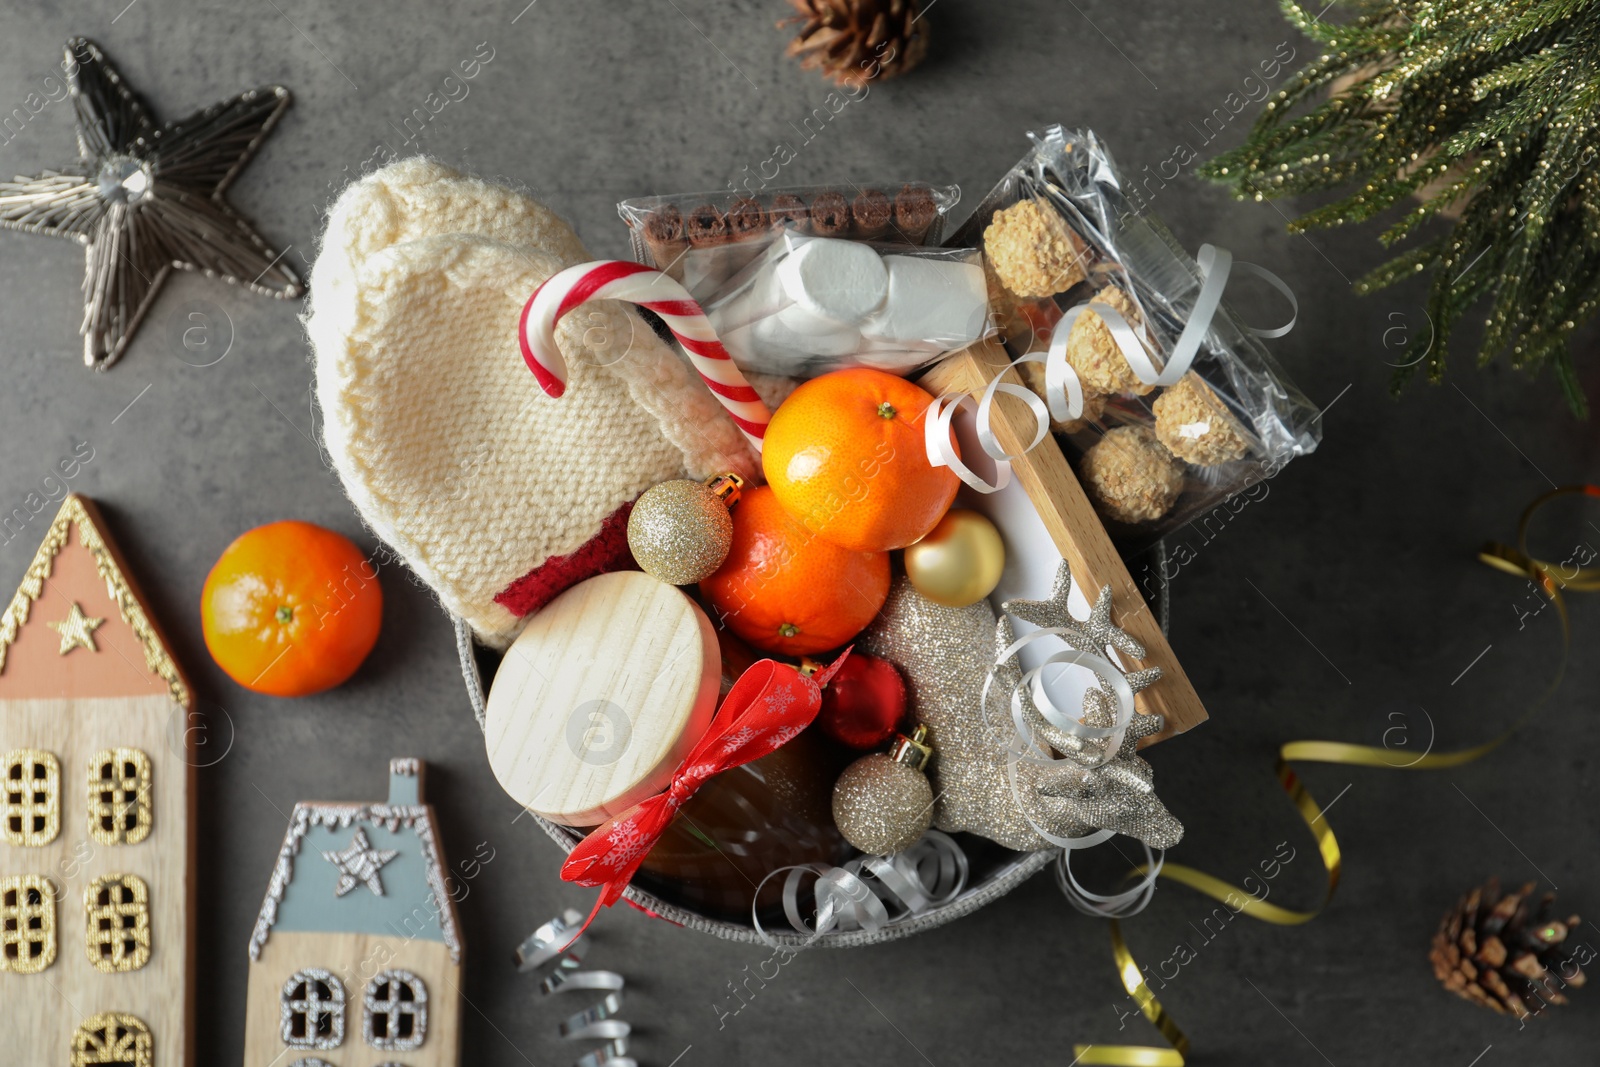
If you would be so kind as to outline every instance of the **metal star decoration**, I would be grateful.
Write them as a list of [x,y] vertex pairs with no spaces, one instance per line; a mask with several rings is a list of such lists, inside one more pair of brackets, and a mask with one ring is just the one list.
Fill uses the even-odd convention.
[[281,85],[255,89],[157,128],[143,105],[99,48],[85,38],[67,41],[65,68],[75,113],[81,163],[75,167],[0,183],[0,226],[69,238],[86,247],[83,335],[85,364],[103,370],[121,357],[172,268],[200,272],[278,299],[296,299],[304,292],[300,278],[228,204],[223,195],[291,104],[290,92]]
[[81,647],[93,652],[98,652],[93,636],[93,631],[104,623],[104,619],[85,616],[78,602],[71,602],[69,614],[63,620],[45,623],[60,635],[58,654],[64,656],[76,648]]
[[396,850],[377,850],[372,847],[362,827],[357,827],[350,845],[339,851],[324,851],[320,854],[338,870],[339,878],[335,888],[336,897],[341,897],[355,888],[358,883],[365,884],[376,896],[383,896],[384,892],[378,871],[399,854]]

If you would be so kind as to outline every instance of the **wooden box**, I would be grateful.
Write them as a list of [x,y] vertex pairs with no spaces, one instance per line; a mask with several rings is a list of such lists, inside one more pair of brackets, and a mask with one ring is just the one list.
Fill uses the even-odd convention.
[[[1149,656],[1137,666],[1159,666],[1164,674],[1159,682],[1135,695],[1136,711],[1162,714],[1166,724],[1162,732],[1145,740],[1146,745],[1192,728],[1207,719],[1205,708],[1170,646],[1155,613],[1151,611],[1059,446],[1049,435],[1036,448],[1011,461],[1013,480],[1004,490],[986,495],[964,490],[957,503],[986,512],[1000,530],[1007,546],[1007,569],[994,600],[1022,597],[1036,599],[1047,595],[1060,559],[1068,561],[1077,587],[1092,594],[1108,584],[1113,591],[1114,621],[1144,645]],[[1004,372],[1006,381],[1024,385],[1003,348],[987,340],[944,359],[919,378],[919,384],[936,396],[965,393],[979,398],[995,375]],[[1025,403],[999,393],[992,406],[991,426],[1001,446],[1010,454],[1020,453],[1038,432],[1035,418]],[[964,459],[982,475],[985,459],[977,448],[969,409],[954,420]],[[1025,667],[1034,651],[1032,646],[1022,652]]]

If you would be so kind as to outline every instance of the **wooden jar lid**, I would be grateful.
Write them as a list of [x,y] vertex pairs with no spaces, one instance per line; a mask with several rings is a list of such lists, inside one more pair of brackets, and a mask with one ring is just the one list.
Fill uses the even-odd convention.
[[486,746],[491,767],[504,790],[527,809],[558,823],[593,827],[667,787],[673,771],[710,724],[719,692],[720,655],[714,629],[703,611],[682,591],[640,572],[616,572],[589,579],[563,593],[536,614],[509,649],[494,680],[486,708]]

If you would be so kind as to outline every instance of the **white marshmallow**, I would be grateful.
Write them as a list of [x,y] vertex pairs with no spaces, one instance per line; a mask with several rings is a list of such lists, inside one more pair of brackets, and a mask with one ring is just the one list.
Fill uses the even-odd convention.
[[767,266],[758,270],[748,283],[731,296],[706,308],[708,319],[719,337],[776,313],[788,303],[777,280],[774,266]]
[[973,263],[893,255],[883,257],[888,277],[887,296],[883,308],[861,325],[862,332],[867,338],[898,342],[903,348],[910,342],[932,342],[942,350],[962,348],[979,339],[986,330],[988,311],[986,285],[982,267]]
[[793,349],[820,356],[840,356],[852,354],[861,344],[862,336],[857,328],[817,316],[798,305],[793,305],[776,315],[758,320],[751,325],[752,334],[757,344]]
[[817,315],[847,324],[859,324],[883,304],[889,289],[889,274],[882,258],[869,245],[845,240],[821,238],[809,241],[794,250],[782,260],[777,271],[779,281],[789,298]]

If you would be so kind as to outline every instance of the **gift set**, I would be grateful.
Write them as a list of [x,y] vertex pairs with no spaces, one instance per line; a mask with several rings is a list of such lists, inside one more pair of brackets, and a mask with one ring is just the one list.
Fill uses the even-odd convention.
[[982,906],[1055,858],[1123,832],[1155,850],[1177,844],[1183,828],[1161,803],[1138,747],[1203,722],[1206,713],[1161,630],[1165,603],[1145,604],[1123,563],[1187,516],[1249,486],[1315,445],[1315,413],[1219,301],[1228,265],[1185,257],[1155,223],[1127,211],[1114,165],[1094,135],[1051,128],[946,240],[958,189],[916,180],[763,190],[760,195],[645,195],[618,205],[636,261],[595,261],[561,220],[523,195],[417,159],[394,164],[351,186],[334,206],[311,294],[310,326],[330,456],[363,516],[455,615],[464,674],[496,782],[569,853],[560,876],[600,890],[594,911],[623,897],[661,917],[726,937],[780,944],[850,944],[901,936]]

